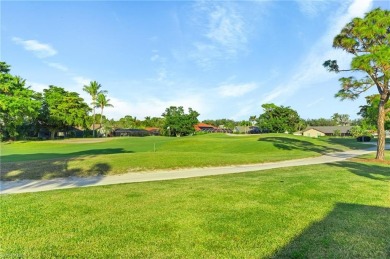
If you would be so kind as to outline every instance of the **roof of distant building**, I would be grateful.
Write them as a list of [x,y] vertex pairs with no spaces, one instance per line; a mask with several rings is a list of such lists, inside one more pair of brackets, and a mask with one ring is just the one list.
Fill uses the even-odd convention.
[[203,123],[199,123],[195,125],[194,124],[195,131],[201,131],[203,129],[216,129],[216,127],[215,126]]
[[302,131],[304,132],[308,130],[312,129],[316,130],[325,134],[332,134],[336,131],[340,131],[341,134],[349,133],[349,132],[352,127],[353,126],[309,126],[309,127]]

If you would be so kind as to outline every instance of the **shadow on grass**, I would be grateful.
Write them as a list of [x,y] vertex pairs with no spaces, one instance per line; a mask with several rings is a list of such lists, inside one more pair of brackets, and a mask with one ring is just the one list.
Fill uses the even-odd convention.
[[121,153],[135,153],[132,151],[128,151],[122,148],[106,148],[102,149],[92,149],[69,153],[56,153],[53,149],[53,152],[47,153],[20,154],[16,154],[1,156],[2,162],[12,162],[23,161],[42,160],[60,158],[76,157],[80,156],[93,155],[112,154]]
[[105,175],[110,172],[112,166],[107,163],[97,163],[93,164],[88,168],[69,167],[69,162],[77,160],[78,162],[82,162],[85,160],[82,158],[75,159],[69,159],[47,160],[29,162],[7,163],[2,164],[2,172],[0,176],[0,180],[5,181],[28,180],[45,180],[57,178],[64,178],[73,176],[86,177],[92,176]]
[[374,140],[370,142],[362,143],[363,142],[358,142],[355,138],[349,137],[331,137],[327,138],[319,138],[319,140],[332,145],[339,145],[347,147],[351,149],[375,149],[376,147],[375,145],[376,141]]
[[335,152],[344,151],[341,149],[334,148],[327,146],[329,145],[319,145],[308,141],[289,138],[277,137],[266,137],[262,138],[259,138],[258,141],[267,142],[271,142],[276,148],[284,150],[302,150],[315,152],[321,154],[325,154],[331,152]]
[[106,176],[104,176],[110,169],[110,165],[103,163],[98,163],[90,168],[98,168],[102,174],[98,175],[94,174],[94,176],[83,178],[78,177],[76,178],[58,178],[49,180],[41,181],[22,180],[20,181],[1,181],[1,185],[0,188],[1,192],[5,193],[9,190],[17,190],[29,189],[30,191],[34,191],[34,188],[37,188],[39,192],[45,190],[39,188],[47,188],[46,190],[51,190],[56,188],[73,187],[77,187],[88,186],[99,182]]
[[270,258],[390,258],[390,223],[390,208],[379,207],[344,203],[338,203],[330,213],[322,220],[311,225],[287,245],[276,252]]
[[343,161],[341,162],[337,162],[332,164],[332,165],[343,168],[343,169],[347,169],[351,172],[357,175],[375,180],[388,181],[390,181],[390,166],[383,165],[379,165],[372,163],[360,163],[347,161]]
[[[61,156],[60,158],[28,161],[30,160],[26,159],[27,161],[13,162],[2,163],[2,171],[0,175],[0,180],[6,181],[25,180],[25,179],[32,180],[36,180],[60,178],[75,176],[85,177],[106,175],[112,169],[109,163],[99,163],[89,164],[87,160],[96,155],[105,154],[132,153],[119,148],[115,149],[87,150],[86,151],[70,153],[65,156]],[[72,162],[81,166],[70,166],[71,161]],[[29,155],[11,155],[14,156],[31,156]],[[35,155],[41,155],[40,153]]]
[[[0,187],[1,191],[6,193],[10,189],[23,189],[27,188],[32,189],[37,188],[41,188],[46,186],[50,188],[57,187],[77,187],[84,186],[96,183],[102,180],[106,174],[110,173],[111,167],[108,163],[95,163],[87,168],[73,168],[69,169],[68,166],[70,159],[61,159],[63,160],[38,161],[22,163],[7,163],[1,175],[1,185]],[[16,169],[8,166],[11,164],[15,164],[19,167]],[[46,181],[30,181],[33,180],[44,180]],[[81,161],[84,159],[76,159]]]

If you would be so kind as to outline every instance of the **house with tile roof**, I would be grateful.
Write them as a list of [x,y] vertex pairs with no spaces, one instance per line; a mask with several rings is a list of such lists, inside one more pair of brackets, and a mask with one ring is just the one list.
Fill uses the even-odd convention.
[[351,131],[352,126],[318,126],[312,127],[310,126],[303,130],[302,135],[304,136],[318,138],[316,137],[327,136],[351,136],[350,129]]
[[232,133],[232,130],[224,127],[215,127],[215,126],[203,123],[199,123],[195,125],[194,124],[194,128],[196,132],[200,132],[215,133]]
[[217,129],[217,127],[215,127],[215,126],[203,123],[199,123],[195,125],[194,126],[195,131],[213,131]]
[[160,135],[161,128],[160,130],[160,128],[152,127],[146,127],[145,130],[147,131],[152,135],[156,136]]

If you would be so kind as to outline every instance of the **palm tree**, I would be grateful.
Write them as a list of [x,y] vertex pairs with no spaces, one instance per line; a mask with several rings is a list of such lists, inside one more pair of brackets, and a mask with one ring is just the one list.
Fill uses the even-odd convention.
[[113,105],[109,103],[110,99],[109,100],[105,94],[105,93],[102,92],[98,94],[97,97],[95,104],[96,106],[94,107],[102,109],[101,110],[100,117],[100,127],[102,127],[103,111],[105,107],[114,107]]
[[95,110],[97,98],[99,94],[107,92],[105,91],[100,90],[101,86],[97,81],[91,81],[89,85],[84,85],[83,90],[84,91],[91,95],[92,100],[93,112],[93,125],[92,123],[93,129],[93,137],[95,137]]

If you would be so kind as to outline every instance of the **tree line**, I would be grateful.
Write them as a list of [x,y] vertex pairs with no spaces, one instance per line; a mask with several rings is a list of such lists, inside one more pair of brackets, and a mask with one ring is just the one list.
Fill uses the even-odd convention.
[[[67,131],[73,127],[79,127],[83,129],[88,129],[90,125],[95,125],[96,120],[95,111],[96,107],[100,109],[100,124],[102,124],[103,112],[105,107],[113,106],[107,96],[107,91],[101,90],[101,85],[95,81],[92,82],[88,85],[84,86],[83,90],[90,94],[93,100],[90,107],[79,94],[75,92],[68,91],[59,86],[51,85],[41,93],[35,91],[26,86],[26,79],[10,74],[10,66],[5,62],[0,62],[0,139],[11,139],[24,138],[30,136],[37,136],[40,131],[47,130],[52,138],[59,132]],[[89,116],[90,110],[93,110],[93,116]],[[92,130],[94,136],[95,131]]]
[[[0,62],[0,135],[2,139],[23,139],[29,137],[36,137],[40,131],[45,130],[49,132],[52,139],[60,132],[66,132],[76,127],[84,130],[84,136],[97,136],[96,128],[99,128],[99,134],[108,134],[117,128],[132,129],[157,128],[161,135],[172,136],[182,136],[194,134],[194,125],[199,122],[198,118],[200,114],[191,108],[186,112],[182,106],[169,106],[160,117],[152,117],[148,116],[141,120],[128,114],[119,120],[107,119],[103,112],[106,107],[113,107],[106,92],[98,82],[93,81],[88,85],[84,85],[83,90],[91,96],[92,102],[89,106],[78,93],[68,91],[61,87],[51,85],[41,93],[35,92],[26,85],[26,81],[20,77],[10,74],[10,66],[4,62]],[[309,126],[341,126],[350,125],[360,127],[354,132],[367,132],[376,130],[376,122],[378,118],[377,108],[380,102],[379,94],[366,97],[367,104],[362,106],[359,113],[362,118],[358,120],[351,120],[349,115],[336,113],[330,118],[303,119],[299,116],[298,112],[290,107],[280,106],[271,103],[262,105],[263,113],[251,116],[246,120],[237,121],[229,119],[208,119],[201,122],[215,126],[233,130],[237,126],[255,126],[260,128],[261,132],[293,132],[302,130]],[[390,113],[387,113],[386,127],[390,127]],[[385,107],[390,107],[388,102]],[[101,110],[96,113],[96,109]]]

